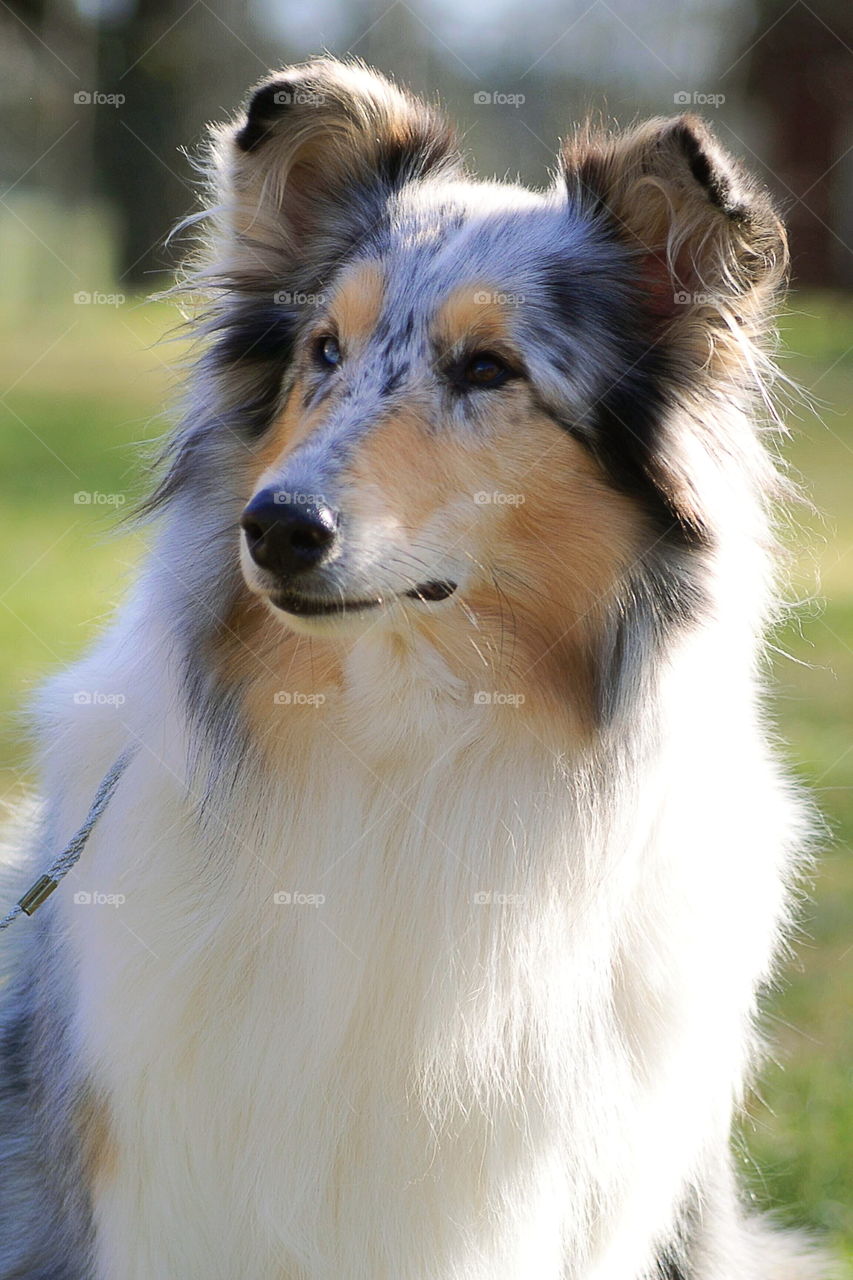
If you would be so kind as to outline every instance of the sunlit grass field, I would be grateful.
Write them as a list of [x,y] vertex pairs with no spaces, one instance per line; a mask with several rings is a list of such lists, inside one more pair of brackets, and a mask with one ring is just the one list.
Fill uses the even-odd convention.
[[[770,1000],[766,1022],[775,1051],[743,1128],[742,1156],[747,1183],[759,1204],[777,1209],[782,1218],[816,1229],[853,1261],[853,941],[849,933],[853,912],[853,737],[853,304],[839,297],[795,297],[784,323],[785,368],[818,402],[820,418],[800,407],[789,418],[793,436],[784,453],[804,481],[817,510],[799,509],[792,541],[796,590],[804,601],[795,618],[775,639],[775,712],[794,768],[816,795],[830,828],[810,899],[804,906],[796,959],[786,967],[786,986]],[[82,305],[3,314],[5,338],[0,347],[0,721],[0,793],[12,798],[30,782],[28,740],[21,711],[38,680],[79,653],[108,618],[142,549],[142,535],[114,526],[147,485],[137,444],[151,444],[167,427],[166,410],[183,347],[158,341],[177,318],[166,305],[128,301],[124,306]]]

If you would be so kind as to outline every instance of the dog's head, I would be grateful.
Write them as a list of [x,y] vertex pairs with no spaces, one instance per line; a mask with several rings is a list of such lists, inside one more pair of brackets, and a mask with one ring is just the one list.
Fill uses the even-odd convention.
[[557,184],[546,193],[466,178],[451,130],[436,112],[359,65],[322,60],[282,72],[257,87],[240,122],[218,132],[213,150],[218,191],[213,342],[204,367],[210,405],[204,424],[193,424],[176,471],[199,459],[202,432],[216,439],[219,484],[234,486],[242,511],[232,541],[247,586],[286,627],[320,636],[360,629],[468,627],[475,646],[509,624],[528,664],[563,665],[568,652],[603,652],[602,627],[641,606],[652,629],[683,621],[702,596],[694,566],[718,537],[719,468],[757,455],[750,431],[731,409],[744,407],[771,300],[785,270],[784,236],[768,200],[693,116],[654,120],[620,135],[585,130],[564,147]]

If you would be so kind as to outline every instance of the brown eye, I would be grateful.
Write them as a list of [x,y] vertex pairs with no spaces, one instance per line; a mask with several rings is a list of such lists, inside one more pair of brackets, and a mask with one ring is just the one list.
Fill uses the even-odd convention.
[[315,349],[316,356],[318,363],[327,368],[335,368],[341,363],[342,355],[338,339],[333,335],[325,335],[318,338]]
[[502,359],[488,352],[479,352],[470,358],[463,371],[463,378],[466,384],[476,387],[485,388],[493,388],[501,385],[514,374]]

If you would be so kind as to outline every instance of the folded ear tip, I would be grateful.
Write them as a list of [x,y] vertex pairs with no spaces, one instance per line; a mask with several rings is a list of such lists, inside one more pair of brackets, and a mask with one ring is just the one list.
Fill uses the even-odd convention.
[[713,132],[709,123],[699,113],[687,111],[679,113],[669,118],[669,126],[671,130],[682,130],[690,133],[699,138],[713,137]]
[[748,209],[735,164],[722,149],[709,125],[700,117],[693,114],[685,114],[674,118],[668,131],[668,138],[677,145],[688,165],[692,177],[704,190],[710,202],[734,220],[743,221],[748,218]]
[[291,134],[306,137],[335,129],[350,136],[354,164],[359,150],[365,168],[372,168],[391,185],[396,185],[407,176],[416,176],[460,160],[455,132],[440,110],[402,90],[384,76],[354,60],[320,58],[278,71],[251,90],[242,121],[230,130],[230,144],[246,156],[263,148],[268,141]]
[[346,76],[349,65],[330,58],[316,58],[274,72],[253,87],[249,94],[246,106],[244,124],[232,135],[236,145],[242,152],[251,152],[268,139],[283,116],[295,107],[314,107],[324,105],[327,93],[334,90],[337,82]]
[[710,124],[696,114],[683,114],[672,119],[666,135],[676,145],[687,164],[692,177],[703,189],[708,200],[733,222],[746,224],[777,222],[770,197],[760,182],[749,174],[738,161],[726,151]]
[[252,93],[246,109],[246,121],[234,136],[235,143],[241,151],[250,152],[263,142],[270,134],[277,119],[293,105],[295,95],[294,90],[294,81],[284,77],[277,77],[258,86]]

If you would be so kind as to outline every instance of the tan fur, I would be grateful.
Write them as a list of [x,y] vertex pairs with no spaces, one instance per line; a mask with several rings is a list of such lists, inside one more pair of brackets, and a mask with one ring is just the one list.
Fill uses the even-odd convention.
[[112,1125],[107,1104],[93,1089],[87,1088],[74,1109],[73,1121],[80,1146],[84,1177],[88,1186],[95,1188],[114,1177],[118,1164],[118,1149],[112,1133]]
[[383,301],[385,282],[383,269],[379,262],[360,262],[345,274],[332,300],[330,315],[332,322],[337,324],[339,333],[345,336],[346,345],[362,348],[367,342],[378,321]]
[[415,407],[404,406],[366,435],[357,449],[351,466],[346,474],[350,510],[369,519],[378,509],[413,537],[435,512],[462,494],[466,496],[465,450],[456,441],[436,438],[421,412]]
[[598,657],[603,619],[618,581],[638,555],[646,533],[635,505],[607,485],[599,468],[582,445],[567,435],[555,443],[553,423],[534,414],[524,425],[516,451],[526,502],[509,509],[496,532],[493,558],[511,564],[518,583],[514,593],[516,612],[517,665],[526,689],[557,707],[574,698],[574,712],[590,728],[595,712],[594,659]]
[[[379,319],[384,293],[384,276],[380,263],[363,262],[347,272],[337,289],[323,320],[318,323],[316,335],[337,330],[343,345],[350,354],[360,351],[366,344]],[[258,465],[246,498],[257,488],[256,478],[304,441],[328,410],[323,404],[315,410],[306,412],[302,404],[305,388],[304,377],[298,373],[282,411],[265,434],[254,453]]]
[[494,301],[485,302],[478,300],[483,294],[493,298],[496,291],[489,281],[470,284],[466,283],[454,290],[439,309],[434,320],[433,329],[440,348],[453,349],[465,336],[482,341],[484,345],[490,342],[500,343],[509,337],[506,306]]
[[[466,594],[465,602],[449,600],[438,614],[415,614],[399,622],[401,645],[410,631],[429,638],[447,659],[454,674],[478,687],[523,694],[522,718],[548,713],[564,734],[567,716],[575,733],[591,731],[595,716],[595,665],[602,642],[601,627],[616,584],[638,554],[644,537],[643,523],[633,503],[607,485],[597,464],[582,446],[524,403],[527,393],[505,398],[487,437],[464,445],[433,431],[416,411],[405,408],[365,435],[344,478],[349,514],[381,521],[417,545],[419,535],[437,519],[442,545],[457,547],[485,572],[486,581]],[[280,627],[259,602],[243,599],[228,622],[240,642],[230,659],[235,673],[246,668],[242,646],[262,654],[263,665],[249,695],[250,715],[262,734],[274,729],[277,712],[269,692],[284,685],[318,689],[318,682],[337,686],[342,680],[338,642],[295,637]],[[483,506],[473,502],[476,492],[516,494],[516,504]],[[409,578],[400,578],[401,592],[416,584]]]
[[242,586],[219,633],[214,662],[224,681],[232,685],[240,682],[248,669],[253,676],[245,691],[244,707],[247,718],[254,729],[253,740],[264,750],[268,739],[274,740],[277,729],[285,720],[288,734],[294,732],[295,716],[316,714],[316,704],[295,705],[276,701],[276,695],[320,692],[327,698],[342,685],[341,650],[338,642],[299,636],[284,628],[263,602]]
[[313,413],[305,411],[302,404],[305,387],[303,378],[297,375],[283,408],[264,435],[253,452],[253,463],[247,483],[244,488],[247,501],[259,486],[259,477],[278,462],[285,452],[291,450],[308,437],[318,421],[322,410],[318,410]]

